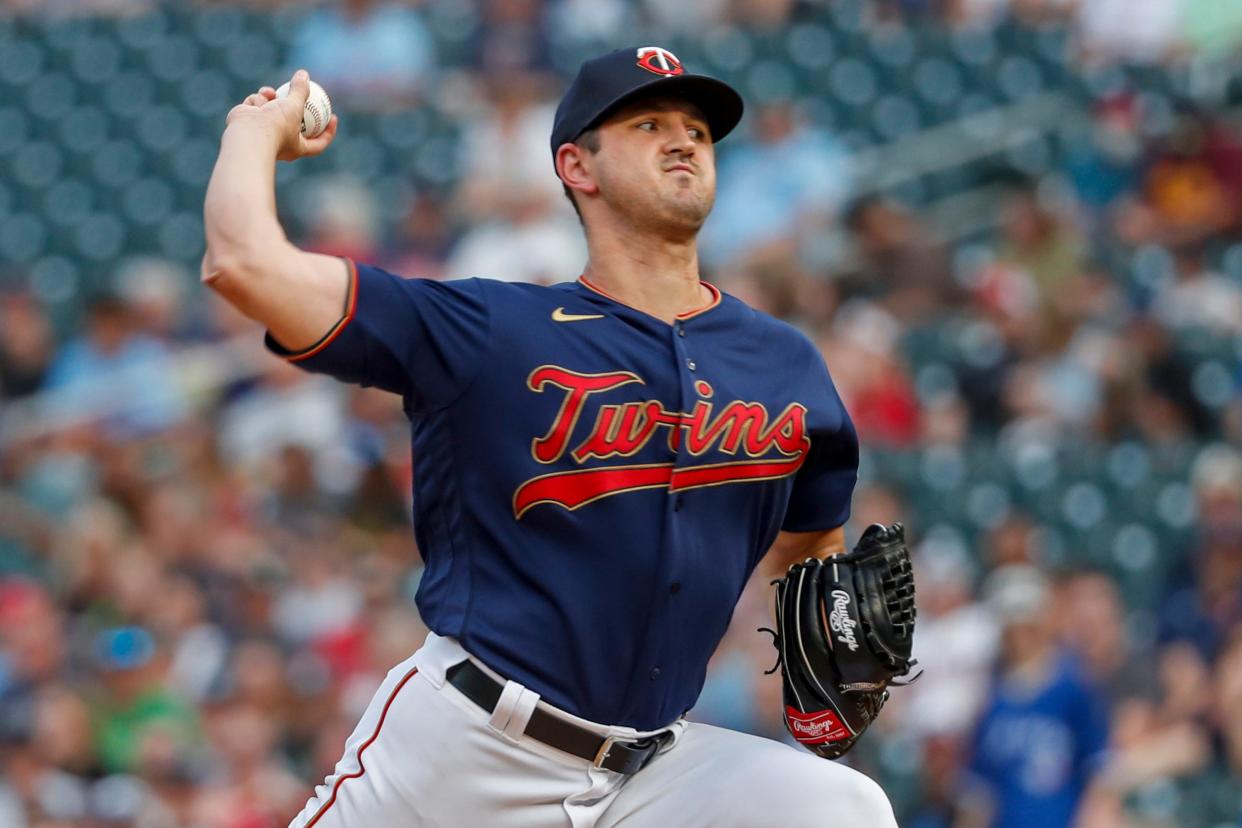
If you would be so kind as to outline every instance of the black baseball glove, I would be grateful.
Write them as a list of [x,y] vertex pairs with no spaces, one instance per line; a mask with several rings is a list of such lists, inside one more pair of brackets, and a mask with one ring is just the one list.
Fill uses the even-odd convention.
[[909,673],[915,662],[911,657],[913,631],[916,613],[913,573],[901,523],[887,527],[877,524],[869,525],[852,552],[823,559],[811,558],[791,566],[783,578],[776,580],[776,642],[784,686],[784,718],[787,729],[797,741],[824,758],[836,759],[850,749],[879,712],[888,697],[888,685],[909,683],[894,680]]

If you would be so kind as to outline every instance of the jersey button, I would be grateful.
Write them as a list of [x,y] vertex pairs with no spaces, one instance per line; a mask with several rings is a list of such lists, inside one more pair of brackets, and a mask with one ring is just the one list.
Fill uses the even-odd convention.
[[675,595],[679,593],[681,589],[681,584],[678,582],[674,582],[670,585],[669,590],[670,594]]
[[650,679],[655,680],[660,676],[661,672],[661,667],[657,666],[652,669],[650,673]]
[[693,371],[696,370],[696,363],[691,359],[687,359],[686,364],[689,370]]
[[677,326],[677,332],[678,336],[683,337],[686,335],[684,325],[679,323]]
[[681,495],[675,495],[673,498],[673,511],[680,511],[682,504],[683,499]]

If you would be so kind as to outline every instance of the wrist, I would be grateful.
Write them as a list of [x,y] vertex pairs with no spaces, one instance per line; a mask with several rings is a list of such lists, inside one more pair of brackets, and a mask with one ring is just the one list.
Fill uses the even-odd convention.
[[248,146],[267,151],[275,158],[283,142],[283,137],[280,130],[273,124],[257,119],[239,119],[227,125],[222,138],[226,142],[244,142]]

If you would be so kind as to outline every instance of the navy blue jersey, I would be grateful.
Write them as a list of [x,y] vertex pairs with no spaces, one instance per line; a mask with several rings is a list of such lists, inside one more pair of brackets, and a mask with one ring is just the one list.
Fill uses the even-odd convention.
[[781,530],[827,530],[845,523],[856,478],[858,441],[817,348],[797,330],[711,288],[714,302],[669,324],[623,304],[582,280],[548,287],[479,279],[442,282],[401,277],[353,263],[346,316],[318,345],[292,354],[268,338],[269,347],[307,369],[400,394],[412,425],[415,535],[426,566],[416,599],[424,621],[437,633],[454,637],[491,668],[537,691],[550,703],[589,720],[653,730],[692,707],[746,580]]

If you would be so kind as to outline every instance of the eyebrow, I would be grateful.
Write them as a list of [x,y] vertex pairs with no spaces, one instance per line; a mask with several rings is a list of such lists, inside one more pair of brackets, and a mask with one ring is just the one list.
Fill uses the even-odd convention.
[[623,109],[619,114],[625,119],[637,118],[654,111],[663,113],[678,111],[684,111],[687,116],[706,125],[709,120],[699,107],[687,101],[682,105],[671,101],[663,100],[654,101],[643,101],[631,105],[633,109],[632,114],[628,114]]

